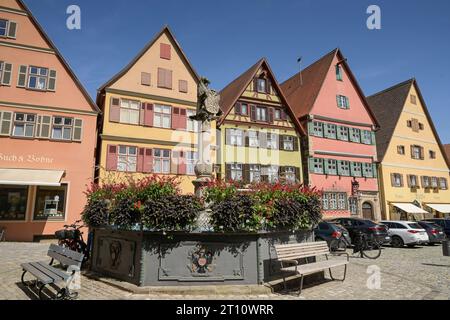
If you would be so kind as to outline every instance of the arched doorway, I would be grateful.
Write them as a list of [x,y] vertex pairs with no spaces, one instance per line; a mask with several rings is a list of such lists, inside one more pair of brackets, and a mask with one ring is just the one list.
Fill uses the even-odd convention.
[[373,206],[372,204],[368,202],[364,202],[362,205],[362,208],[363,218],[367,219],[374,220],[373,210]]

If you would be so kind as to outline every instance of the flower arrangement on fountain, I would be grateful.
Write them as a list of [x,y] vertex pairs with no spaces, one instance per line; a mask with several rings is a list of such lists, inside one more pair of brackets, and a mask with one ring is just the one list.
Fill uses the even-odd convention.
[[322,194],[318,189],[299,184],[290,184],[281,182],[273,183],[260,182],[244,186],[241,182],[214,180],[207,185],[204,190],[205,202],[211,204],[211,221],[216,231],[230,232],[241,231],[254,232],[276,230],[290,230],[309,229],[316,225],[321,218],[321,200]]
[[321,192],[313,188],[298,184],[274,183],[258,183],[245,186],[239,182],[228,182],[221,180],[213,180],[204,187],[201,200],[194,195],[182,195],[180,189],[180,182],[178,178],[174,177],[155,175],[150,175],[140,180],[130,179],[126,182],[115,183],[91,184],[86,192],[87,204],[82,215],[84,222],[91,227],[113,227],[126,230],[143,230],[167,232],[172,231],[191,231],[195,229],[197,219],[206,205],[211,211],[209,221],[214,232],[254,232],[265,231],[310,229],[321,219]]

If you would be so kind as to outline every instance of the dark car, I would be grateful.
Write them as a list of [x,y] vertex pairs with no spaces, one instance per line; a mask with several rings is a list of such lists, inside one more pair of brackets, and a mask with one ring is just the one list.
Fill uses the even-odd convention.
[[442,227],[434,223],[426,221],[418,221],[420,222],[416,222],[424,229],[425,229],[428,235],[429,239],[429,244],[441,243],[446,237]]
[[429,219],[423,220],[423,221],[435,223],[436,224],[442,228],[448,240],[449,238],[450,240],[450,219],[436,218],[431,218]]
[[374,236],[377,241],[382,244],[389,244],[392,238],[388,235],[387,228],[385,225],[378,224],[368,219],[356,218],[337,218],[330,221],[335,222],[341,225],[349,231],[351,239],[354,240],[357,238],[355,236],[356,232],[361,232],[369,236]]
[[347,242],[347,243],[351,244],[351,239],[348,231],[342,226],[338,224],[327,221],[321,221],[318,225],[314,230],[315,237],[316,241],[326,241],[329,245],[332,240],[339,238],[343,236]]

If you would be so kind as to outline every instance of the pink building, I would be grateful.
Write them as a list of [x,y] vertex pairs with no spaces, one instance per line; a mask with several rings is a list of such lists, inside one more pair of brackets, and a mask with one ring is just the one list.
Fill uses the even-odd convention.
[[302,142],[304,166],[305,170],[304,175],[306,182],[323,190],[323,208],[325,217],[348,216],[359,216],[376,220],[381,219],[376,162],[376,151],[375,134],[378,124],[367,103],[365,97],[340,50],[336,49],[284,82],[281,86],[289,102],[308,134]]
[[44,32],[22,1],[18,0],[0,0],[0,228],[6,229],[6,240],[31,241],[53,236],[55,231],[62,228],[64,224],[71,223],[79,219],[86,200],[84,193],[86,186],[93,179],[96,138],[96,121],[99,110],[91,99],[54,45]]

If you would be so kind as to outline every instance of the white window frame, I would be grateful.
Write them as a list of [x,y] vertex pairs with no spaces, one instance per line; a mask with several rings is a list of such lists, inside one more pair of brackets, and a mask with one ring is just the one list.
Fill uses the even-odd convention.
[[154,173],[165,174],[169,174],[171,170],[171,151],[167,149],[153,149],[153,171]]
[[243,164],[237,163],[234,163],[230,164],[230,176],[233,181],[242,181],[243,179]]
[[279,181],[279,166],[273,166],[273,165],[267,167],[267,172],[268,182],[271,183],[275,183]]
[[198,152],[194,151],[187,151],[186,158],[186,171],[187,175],[195,175],[195,166],[199,158],[198,156]]
[[256,106],[256,121],[265,122],[269,121],[268,120],[268,111],[267,107],[260,106]]
[[324,124],[322,122],[314,121],[313,122],[313,135],[319,137],[323,137],[324,135]]
[[284,175],[286,182],[291,183],[296,183],[296,171],[295,167],[285,167],[284,170]]
[[413,145],[411,149],[411,155],[412,159],[419,160],[421,159],[421,147],[414,145]]
[[190,117],[196,115],[196,111],[191,109],[187,109],[186,116],[187,114],[187,131],[192,132],[198,133],[199,131],[199,121],[191,119]]
[[[28,71],[27,88],[34,90],[46,91],[48,87],[50,69],[45,67],[32,66],[28,66]],[[43,88],[37,86],[39,83],[39,79],[41,79],[45,80],[44,83],[44,87],[41,87]],[[36,87],[33,87],[29,84],[31,84],[31,80],[32,78],[36,78]],[[44,71],[45,69],[46,73],[45,75],[41,74],[40,75],[40,71]],[[36,69],[36,73],[32,73],[32,69]]]
[[259,136],[257,131],[254,131],[250,130],[252,131],[247,131],[248,137],[248,141],[249,147],[259,147],[259,145],[260,141]]
[[172,124],[172,108],[171,106],[156,104],[154,106],[154,114],[153,125],[154,127],[170,129]]
[[349,100],[347,96],[341,95],[337,95],[338,103],[338,107],[342,109],[346,109],[346,110],[350,109],[349,102]]
[[249,175],[250,183],[259,182],[261,181],[261,166],[258,164],[253,164],[249,165]]
[[[68,141],[72,140],[73,135],[73,131],[74,121],[76,119],[69,117],[55,116],[52,118],[51,139],[54,140],[59,140]],[[56,138],[55,135],[55,129],[61,129],[61,138]],[[70,129],[70,138],[65,138],[64,135],[65,129]],[[59,118],[61,119],[61,123],[56,123],[56,119],[60,119]],[[66,120],[71,120],[71,124],[66,124]]]
[[271,149],[274,150],[278,149],[278,143],[279,143],[277,134],[269,132],[267,134],[267,149]]
[[[140,101],[128,99],[120,99],[120,109],[119,122],[123,124],[126,124],[139,125],[140,121],[140,115],[141,105]],[[134,116],[135,121],[132,121],[132,116]]]
[[1,39],[2,38],[6,38],[8,35],[9,20],[5,19],[0,19],[0,21],[5,21],[5,26],[4,31],[5,29],[5,33],[4,35],[0,34]]
[[[14,112],[13,125],[12,136],[15,137],[29,138],[33,138],[35,135],[36,124],[37,116],[36,114],[30,114],[19,112],[15,113]],[[23,135],[19,135],[15,134],[16,128],[18,126],[23,126]],[[32,131],[31,135],[26,135],[27,129],[27,128],[31,126],[32,127]],[[17,115],[23,115],[24,119],[25,120],[17,120]],[[28,120],[28,117],[33,117],[33,120]]]
[[239,129],[228,129],[230,130],[229,133],[230,144],[236,146],[242,146],[243,144],[243,130]]
[[292,136],[283,136],[283,150],[290,151],[294,151],[294,137]]
[[447,190],[448,188],[448,182],[446,178],[439,178],[439,188],[442,190]]
[[324,174],[324,160],[321,158],[314,158],[314,165],[313,172],[316,174]]
[[[123,146],[123,145],[118,147],[117,171],[122,172],[137,172],[137,166],[138,148],[134,146]],[[134,153],[130,151],[134,149]],[[124,153],[123,151],[123,147],[125,151]]]
[[[267,80],[263,78],[257,78],[257,92],[260,93],[267,93]],[[262,87],[261,84],[264,83],[264,84]]]
[[394,173],[394,187],[401,187],[402,185],[402,175],[397,173]]

